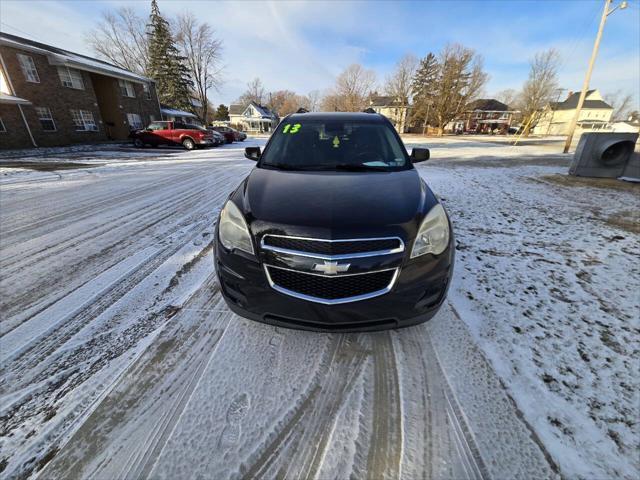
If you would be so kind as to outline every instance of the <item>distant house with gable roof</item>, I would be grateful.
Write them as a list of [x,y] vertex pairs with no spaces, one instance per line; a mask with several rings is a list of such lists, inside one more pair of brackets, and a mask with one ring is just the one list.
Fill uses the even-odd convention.
[[270,133],[277,126],[279,119],[277,115],[266,107],[256,102],[252,101],[247,104],[231,104],[229,108],[229,123],[239,128],[244,131],[251,133]]
[[399,133],[405,133],[409,125],[408,119],[412,108],[407,104],[403,102],[398,98],[393,96],[388,96],[372,95],[369,99],[369,108],[372,108],[375,112],[387,117]]
[[[561,102],[550,102],[542,111],[536,125],[533,130],[533,133],[539,135],[565,135],[568,133],[569,125],[575,114],[579,99],[580,92],[569,92],[568,98]],[[593,131],[611,129],[611,119],[613,112],[613,107],[604,101],[600,93],[597,89],[587,90],[587,92],[584,103],[582,107],[578,121],[578,130],[586,130]]]

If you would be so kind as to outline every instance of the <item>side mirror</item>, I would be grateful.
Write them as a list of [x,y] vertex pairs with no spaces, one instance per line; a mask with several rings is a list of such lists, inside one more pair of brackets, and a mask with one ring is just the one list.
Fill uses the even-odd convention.
[[412,163],[417,163],[429,160],[430,156],[430,152],[428,148],[413,148],[410,156]]
[[261,151],[260,147],[246,147],[245,150],[245,157],[253,161],[257,161],[259,160],[261,155]]

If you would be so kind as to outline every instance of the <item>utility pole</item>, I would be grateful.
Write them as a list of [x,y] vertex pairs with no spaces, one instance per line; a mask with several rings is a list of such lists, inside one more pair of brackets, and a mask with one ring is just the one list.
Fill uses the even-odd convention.
[[564,153],[568,153],[571,145],[574,133],[588,89],[593,68],[598,51],[605,23],[608,16],[618,8],[623,9],[627,7],[627,3],[625,0],[609,11],[609,7],[613,0],[605,0],[604,8],[589,64],[582,87],[575,114],[570,124],[568,134],[564,148]]

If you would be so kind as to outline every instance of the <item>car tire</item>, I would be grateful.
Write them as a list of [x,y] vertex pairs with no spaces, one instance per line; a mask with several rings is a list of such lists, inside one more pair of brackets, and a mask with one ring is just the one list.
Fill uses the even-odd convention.
[[183,147],[187,150],[193,150],[196,148],[196,144],[195,143],[192,139],[188,138],[185,138],[182,143]]
[[139,138],[135,138],[133,142],[133,145],[137,148],[142,148],[145,146],[144,142],[140,139]]

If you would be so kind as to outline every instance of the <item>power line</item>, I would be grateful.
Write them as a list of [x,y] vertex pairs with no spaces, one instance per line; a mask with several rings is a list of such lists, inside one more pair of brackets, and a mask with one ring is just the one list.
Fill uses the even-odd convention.
[[570,48],[567,55],[562,59],[560,65],[558,66],[558,70],[562,70],[568,63],[577,49],[580,43],[587,39],[587,37],[592,35],[593,28],[596,24],[600,17],[600,9],[598,3],[598,9],[594,8],[592,15],[583,25],[582,32],[579,36],[574,38],[570,44]]

